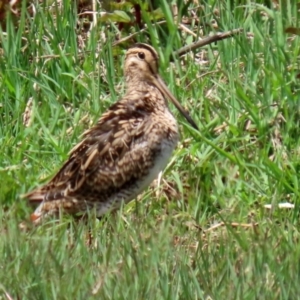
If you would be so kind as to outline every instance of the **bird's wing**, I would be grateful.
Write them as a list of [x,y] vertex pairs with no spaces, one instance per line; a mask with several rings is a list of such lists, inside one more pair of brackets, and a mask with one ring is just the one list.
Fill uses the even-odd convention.
[[[100,119],[96,125],[84,133],[84,137],[82,141],[71,150],[69,158],[59,171],[49,183],[25,195],[30,201],[35,202],[56,200],[63,199],[69,196],[76,196],[103,195],[103,200],[110,194],[114,193],[123,187],[132,183],[141,176],[146,174],[152,166],[155,154],[159,149],[160,140],[158,131],[156,136],[155,131],[159,129],[159,124],[152,122],[150,108],[146,108],[138,101],[128,103],[128,100],[123,102],[119,101],[108,110]],[[153,137],[150,142],[148,138],[150,132]]]

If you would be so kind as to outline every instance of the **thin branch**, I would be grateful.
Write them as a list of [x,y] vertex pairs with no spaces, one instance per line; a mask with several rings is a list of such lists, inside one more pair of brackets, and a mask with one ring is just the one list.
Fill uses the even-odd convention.
[[244,29],[241,28],[230,31],[229,31],[222,33],[218,33],[212,36],[209,36],[201,40],[189,45],[183,47],[176,51],[174,51],[173,56],[176,57],[178,56],[179,57],[184,55],[191,51],[193,51],[196,49],[215,42],[218,41],[228,38],[241,33],[244,31],[242,30]]
[[227,226],[231,226],[235,228],[237,227],[248,228],[254,228],[259,225],[257,224],[259,223],[239,223],[235,222],[229,223],[221,222],[217,224],[216,224],[205,230],[204,229],[204,233],[206,233],[214,230],[220,227]]
[[[132,34],[130,34],[130,35],[119,40],[114,42],[112,45],[113,47],[123,43],[131,39],[135,36],[143,32],[148,30],[147,24],[146,26],[145,24],[145,28],[144,28],[139,31],[135,32]],[[155,25],[160,25],[166,23],[166,21],[164,20],[162,21],[156,22]]]

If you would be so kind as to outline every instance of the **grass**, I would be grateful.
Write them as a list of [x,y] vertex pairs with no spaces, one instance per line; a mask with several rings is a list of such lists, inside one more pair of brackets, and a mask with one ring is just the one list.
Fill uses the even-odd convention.
[[[166,17],[166,26],[152,23],[150,14],[142,13],[149,30],[135,36],[138,40],[155,45],[161,57],[161,73],[170,88],[183,105],[188,108],[200,128],[199,132],[192,130],[171,106],[181,126],[181,141],[164,173],[162,185],[158,188],[152,187],[145,191],[139,199],[125,206],[115,215],[109,215],[99,223],[91,217],[88,225],[75,222],[66,216],[58,223],[51,221],[39,227],[30,227],[25,231],[19,230],[19,223],[27,219],[32,210],[20,195],[51,178],[68,156],[69,150],[77,143],[82,132],[96,122],[101,113],[124,92],[122,66],[126,45],[111,47],[117,28],[114,24],[100,23],[86,35],[82,21],[78,19],[74,7],[64,0],[65,10],[52,10],[37,6],[35,17],[29,17],[23,8],[17,27],[13,25],[10,17],[5,28],[0,32],[2,53],[0,63],[0,179],[1,222],[0,257],[0,299],[42,299],[297,299],[300,293],[299,198],[299,78],[299,37],[283,33],[286,27],[299,27],[296,2],[288,1],[278,8],[248,1],[243,5],[234,5],[229,1],[207,1],[201,10],[190,3],[187,12],[196,11],[202,23],[208,23],[215,18],[221,31],[243,27],[245,33],[206,47],[194,56],[188,55],[170,64],[169,53],[192,41],[190,34],[177,28],[175,21],[171,18],[169,5],[162,4],[161,8]],[[277,209],[277,203],[290,202],[296,205],[294,210]],[[194,19],[189,27],[200,37],[202,28]],[[27,106],[30,112],[28,126],[23,125],[23,114]],[[249,227],[232,226],[231,223],[257,224]],[[93,238],[91,247],[86,245],[90,232]],[[273,204],[273,210],[266,210],[264,204]],[[84,45],[79,45],[78,38],[82,33]],[[101,41],[101,32],[105,34],[106,41]],[[224,226],[212,227],[223,222]]]

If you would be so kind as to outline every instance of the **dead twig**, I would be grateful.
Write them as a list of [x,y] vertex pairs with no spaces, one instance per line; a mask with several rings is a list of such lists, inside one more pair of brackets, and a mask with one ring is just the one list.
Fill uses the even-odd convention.
[[254,228],[259,225],[257,224],[259,223],[239,223],[235,222],[229,223],[221,222],[217,224],[216,224],[205,230],[204,229],[204,233],[206,233],[214,230],[220,227],[226,226],[231,226],[235,228],[237,227],[250,228]]
[[[132,39],[134,36],[138,35],[143,32],[147,31],[148,29],[147,25],[144,26],[146,27],[142,29],[129,35],[130,36],[127,36],[114,42],[113,43],[112,45],[113,47],[128,41]],[[166,21],[164,20],[162,21],[156,22],[155,25],[160,25],[166,23]]]
[[178,27],[182,30],[196,38],[197,38],[197,34],[196,34],[192,31],[186,26],[184,24],[180,23],[179,25],[178,23]]
[[228,38],[241,33],[243,32],[243,29],[241,28],[221,33],[218,33],[212,36],[209,36],[201,40],[191,44],[183,47],[173,53],[174,58],[175,57],[177,56],[179,57],[184,55],[191,51],[193,51],[196,49],[215,42],[218,41]]

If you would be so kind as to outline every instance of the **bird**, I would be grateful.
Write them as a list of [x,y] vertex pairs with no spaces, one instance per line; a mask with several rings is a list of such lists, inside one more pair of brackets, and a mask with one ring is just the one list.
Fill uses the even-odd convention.
[[167,98],[171,101],[194,129],[198,130],[198,126],[188,113],[172,94],[158,73],[159,63],[159,56],[153,47],[144,43],[137,43],[126,50],[124,63],[125,95],[112,105],[104,112],[95,125],[83,133],[81,141],[70,151],[68,159],[49,182],[22,196],[37,206],[30,218],[34,224],[39,224],[50,216],[58,216],[61,212],[73,215],[83,215],[94,209],[98,219],[107,213],[115,210],[134,199],[156,179],[158,175],[166,166],[179,140],[179,134],[178,123],[168,107]]

